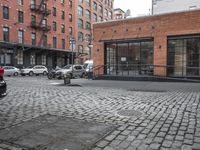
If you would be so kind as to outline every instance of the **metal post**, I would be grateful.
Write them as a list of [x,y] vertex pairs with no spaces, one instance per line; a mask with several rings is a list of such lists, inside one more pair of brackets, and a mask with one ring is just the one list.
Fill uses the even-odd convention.
[[70,42],[72,50],[72,56],[71,54],[72,58],[71,62],[72,64],[72,77],[73,75],[74,67],[73,69],[74,61],[74,49],[75,39],[72,37],[70,37]]
[[154,5],[154,0],[152,0],[152,6],[151,11],[151,15],[154,15],[154,9],[153,11]]
[[91,60],[91,47],[89,45],[89,60]]
[[73,56],[73,38],[72,41],[72,77],[73,75],[73,67],[74,63]]
[[90,31],[90,35],[91,36],[87,37],[86,41],[88,42],[89,54],[89,60],[91,60],[91,53],[93,45],[92,43],[93,39],[93,36],[91,32]]

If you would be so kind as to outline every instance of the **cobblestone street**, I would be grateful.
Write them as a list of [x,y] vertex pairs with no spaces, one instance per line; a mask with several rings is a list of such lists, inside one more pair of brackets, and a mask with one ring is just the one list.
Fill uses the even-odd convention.
[[4,139],[3,134],[1,137],[1,132],[14,126],[46,114],[57,116],[63,116],[75,119],[82,120],[89,122],[95,122],[118,126],[115,130],[93,145],[93,150],[145,150],[154,149],[163,150],[167,149],[178,150],[200,150],[200,83],[176,83],[154,82],[142,82],[108,81],[95,81],[83,79],[75,79],[73,82],[81,85],[79,86],[66,86],[62,85],[63,81],[55,80],[49,80],[44,77],[5,77],[8,87],[8,95],[0,100],[0,143],[0,150],[7,147],[3,145]]

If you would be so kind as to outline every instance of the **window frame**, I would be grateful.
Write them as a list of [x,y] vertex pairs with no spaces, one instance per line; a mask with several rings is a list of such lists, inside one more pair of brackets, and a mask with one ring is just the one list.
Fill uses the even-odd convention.
[[[8,33],[10,32],[9,29],[10,31],[9,27],[5,27],[4,25],[3,30],[3,41],[9,42],[10,38],[10,34]],[[8,31],[5,31],[6,30]]]
[[22,11],[18,11],[18,22],[20,23],[24,23],[24,12]]
[[5,6],[3,6],[3,11],[2,9],[3,13],[3,19],[7,19],[8,21],[9,17],[9,7]]

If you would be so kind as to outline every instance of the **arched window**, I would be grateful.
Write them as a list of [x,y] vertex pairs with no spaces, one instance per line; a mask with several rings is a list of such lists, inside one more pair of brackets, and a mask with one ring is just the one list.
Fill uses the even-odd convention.
[[78,32],[78,41],[81,42],[83,41],[83,33],[82,32]]
[[78,14],[79,16],[83,16],[83,8],[80,6],[78,6]]
[[83,29],[83,20],[82,19],[78,19],[78,27],[79,29]]

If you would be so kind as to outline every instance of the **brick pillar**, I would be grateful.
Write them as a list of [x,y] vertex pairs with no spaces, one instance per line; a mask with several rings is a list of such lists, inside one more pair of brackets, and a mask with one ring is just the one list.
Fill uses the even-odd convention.
[[167,68],[165,67],[167,64],[167,36],[163,35],[159,35],[161,36],[153,36],[155,37],[154,40],[154,66],[155,64],[154,71],[154,75],[161,76],[166,76],[167,74]]
[[93,67],[97,69],[92,70],[94,71],[94,74],[102,74],[104,73],[103,70],[104,72],[103,68],[102,68],[98,70],[97,71],[98,66],[104,65],[105,64],[104,61],[104,43],[102,42],[95,42],[94,45],[92,56],[92,58],[94,62]]

